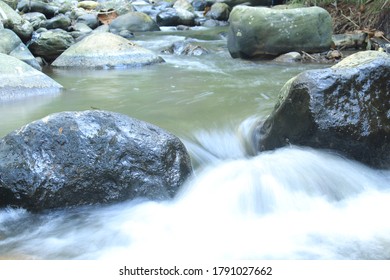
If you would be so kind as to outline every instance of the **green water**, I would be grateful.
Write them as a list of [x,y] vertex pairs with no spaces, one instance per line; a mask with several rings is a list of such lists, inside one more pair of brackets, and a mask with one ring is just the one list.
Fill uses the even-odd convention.
[[272,109],[282,86],[289,79],[304,70],[316,66],[300,64],[290,65],[261,61],[253,62],[231,58],[226,47],[226,39],[222,35],[224,30],[208,31],[167,32],[157,32],[137,35],[135,42],[159,53],[173,42],[183,40],[190,37],[196,40],[193,44],[200,44],[209,50],[209,54],[197,57],[161,54],[166,63],[133,69],[97,70],[66,70],[49,68],[44,71],[64,87],[63,93],[56,96],[30,98],[23,101],[4,103],[0,104],[0,117],[2,121],[0,128],[0,137],[30,122],[55,112],[95,109],[100,109],[118,112],[152,123],[166,129],[180,137],[188,137],[195,131],[204,129],[211,130],[226,127],[236,126],[248,118],[255,116],[263,119]]

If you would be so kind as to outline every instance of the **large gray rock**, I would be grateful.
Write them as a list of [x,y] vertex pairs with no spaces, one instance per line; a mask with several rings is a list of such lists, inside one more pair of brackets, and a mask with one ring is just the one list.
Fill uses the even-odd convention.
[[[0,53],[0,102],[5,101],[10,101],[24,98],[29,96],[33,96],[49,94],[58,94],[61,90],[62,86],[44,74],[25,63],[11,56]],[[2,175],[0,171],[0,177]]]
[[120,16],[113,20],[110,25],[110,31],[115,34],[119,34],[123,31],[137,32],[152,31],[159,31],[160,29],[154,20],[148,15],[144,13],[138,12],[130,12]]
[[350,56],[334,66],[327,69],[305,71],[289,81],[284,87],[279,101],[274,110],[267,120],[256,129],[255,140],[258,151],[270,150],[290,144],[335,150],[349,157],[374,167],[390,169],[390,56],[384,53],[367,51]]
[[51,62],[55,60],[59,56],[68,48],[75,43],[75,41],[71,34],[61,29],[55,29],[53,30],[45,31],[38,33],[36,33],[34,37],[31,41],[29,47],[30,51],[36,56],[44,58],[47,62]]
[[156,21],[159,26],[173,26],[182,25],[191,26],[195,25],[195,21],[196,15],[192,12],[180,8],[174,9],[176,8],[167,8],[162,11],[156,15]]
[[131,67],[147,65],[161,62],[164,60],[151,51],[136,45],[130,41],[112,33],[104,32],[97,32],[86,37],[68,49],[52,63],[52,67],[68,67],[91,68],[102,68]]
[[85,111],[83,112],[64,112],[51,115],[27,125],[9,134],[0,140],[0,208],[7,205],[21,207],[35,211],[46,209],[71,206],[110,203],[141,197],[152,199],[165,199],[173,197],[179,188],[192,172],[190,158],[183,144],[178,138],[158,127],[117,113],[101,111]]
[[27,47],[14,32],[8,29],[0,30],[0,53],[1,53],[13,56],[26,63],[38,70],[41,70],[41,67],[38,62],[35,58],[31,53]]
[[2,21],[4,26],[5,27],[12,30],[20,37],[23,42],[27,42],[31,37],[33,30],[31,23],[24,19],[15,11],[5,3],[2,1],[0,1],[0,21]]
[[229,19],[230,25],[228,33],[228,50],[233,58],[250,58],[260,56],[274,56],[293,51],[320,52],[329,50],[332,40],[332,21],[328,12],[320,7],[299,8],[291,9],[275,9],[260,7],[237,6],[231,11]]

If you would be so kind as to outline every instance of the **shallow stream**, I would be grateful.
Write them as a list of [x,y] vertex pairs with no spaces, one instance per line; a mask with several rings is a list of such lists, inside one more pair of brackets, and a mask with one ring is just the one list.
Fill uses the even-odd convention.
[[285,65],[266,61],[249,61],[232,59],[226,50],[225,29],[173,31],[137,34],[135,41],[141,45],[158,52],[175,42],[189,38],[208,49],[211,54],[200,56],[185,56],[161,54],[166,63],[135,69],[96,70],[68,70],[46,69],[47,73],[66,88],[60,95],[33,98],[13,103],[0,103],[0,137],[21,126],[54,112],[97,109],[119,112],[158,125],[181,138],[190,152],[197,174],[186,183],[174,200],[161,202],[139,200],[101,207],[91,206],[33,214],[21,209],[0,209],[0,258],[59,259],[165,259],[390,259],[390,225],[384,217],[390,212],[390,173],[372,169],[328,152],[299,147],[290,147],[254,156],[249,144],[251,128],[256,121],[263,119],[272,111],[280,90],[286,81],[302,71],[327,66],[308,64]]

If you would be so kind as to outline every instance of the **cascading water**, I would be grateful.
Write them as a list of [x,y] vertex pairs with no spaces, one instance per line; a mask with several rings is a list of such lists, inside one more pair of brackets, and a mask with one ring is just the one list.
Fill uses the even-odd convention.
[[[0,136],[33,120],[54,112],[69,110],[84,110],[92,107],[119,112],[159,125],[182,138],[192,157],[196,171],[194,177],[185,184],[173,200],[160,202],[138,200],[107,206],[92,206],[50,211],[34,215],[22,209],[0,209],[0,258],[66,259],[187,260],[228,259],[390,259],[390,225],[384,217],[390,210],[390,172],[371,169],[330,152],[292,146],[256,155],[248,142],[251,128],[256,121],[270,113],[276,101],[279,90],[286,81],[303,70],[320,66],[300,65],[288,66],[278,64],[232,60],[226,52],[224,39],[214,39],[210,41],[198,41],[215,52],[206,58],[165,56],[166,63],[144,69],[103,71],[55,71],[49,74],[65,86],[65,92],[60,96],[0,105]],[[150,34],[141,44],[154,46],[159,35]],[[178,40],[178,36],[168,36],[163,41]]]
[[[390,255],[390,225],[382,218],[390,209],[389,173],[377,171],[327,152],[297,147],[289,147],[271,152],[267,152],[254,157],[213,161],[188,181],[174,200],[162,202],[136,201],[101,207],[84,207],[79,209],[54,211],[46,214],[30,214],[23,210],[3,209],[0,214],[0,255],[7,258],[82,259],[135,259],[139,260],[168,259],[204,260],[211,259],[388,259]],[[225,142],[227,152],[231,147],[231,143],[238,140],[219,132],[222,138],[212,142],[222,150]],[[207,153],[203,146],[205,160],[215,158]],[[202,140],[207,142],[207,137]]]

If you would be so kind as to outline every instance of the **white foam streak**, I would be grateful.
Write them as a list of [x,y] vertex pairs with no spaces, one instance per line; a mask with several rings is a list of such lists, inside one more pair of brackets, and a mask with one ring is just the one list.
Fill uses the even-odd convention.
[[[0,248],[8,248],[10,253],[35,258],[116,259],[131,261],[176,260],[255,259],[390,259],[390,225],[387,221],[387,215],[390,211],[390,197],[389,174],[377,171],[335,155],[310,149],[292,147],[262,154],[254,158],[231,160],[217,163],[200,172],[185,186],[174,200],[162,202],[136,201],[109,206],[77,209],[70,213],[61,211],[35,217],[36,221],[26,230],[15,229],[15,236],[0,240]],[[24,212],[14,214],[0,212],[0,219],[13,225],[19,223],[25,226],[25,220],[34,220]],[[0,236],[2,230],[8,231],[0,226]]]

